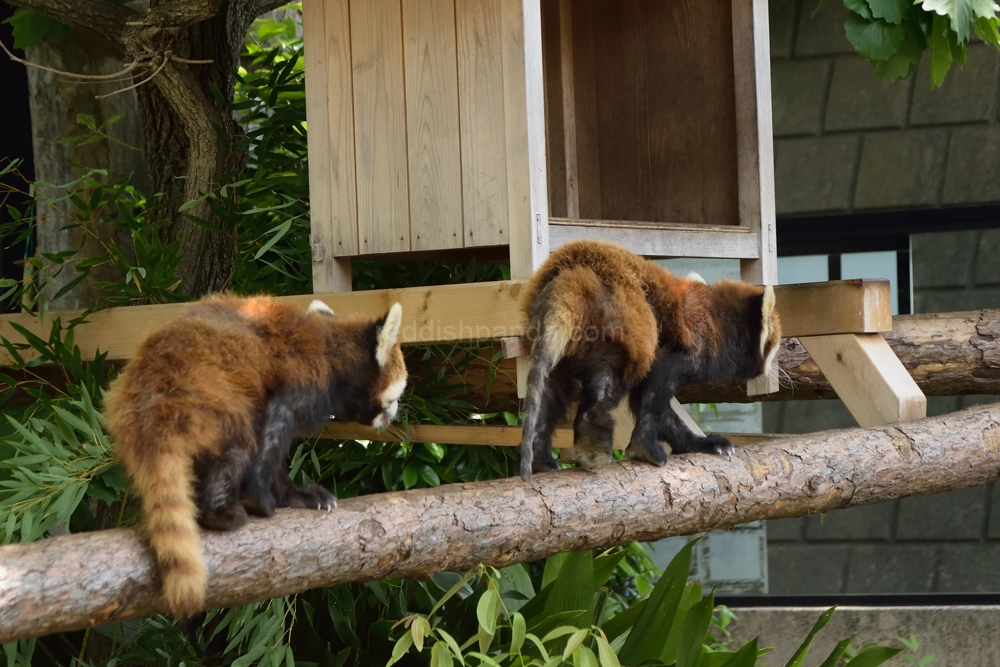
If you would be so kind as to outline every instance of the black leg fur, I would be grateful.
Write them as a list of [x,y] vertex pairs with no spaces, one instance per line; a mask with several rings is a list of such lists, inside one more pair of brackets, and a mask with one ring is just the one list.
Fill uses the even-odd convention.
[[636,418],[636,424],[626,454],[630,459],[647,461],[659,466],[665,465],[667,457],[660,441],[664,440],[670,444],[673,453],[708,453],[718,455],[729,455],[734,450],[727,439],[719,435],[699,436],[693,433],[670,407],[670,402],[679,387],[683,385],[685,373],[692,372],[690,360],[676,353],[667,353],[657,359],[647,377],[631,396],[631,406]]
[[234,442],[225,448],[222,456],[208,458],[196,462],[196,502],[199,512],[198,521],[205,528],[222,531],[234,530],[247,522],[247,514],[239,499],[240,482],[250,462],[251,447],[242,442]]
[[612,460],[614,420],[610,413],[621,400],[625,392],[621,382],[617,379],[613,368],[601,366],[583,382],[577,414],[574,424],[574,453],[578,462],[585,468],[596,468],[609,464]]
[[551,442],[552,434],[558,422],[565,414],[570,381],[564,363],[559,363],[550,371],[550,362],[544,355],[543,345],[539,344],[536,348],[528,379],[528,392],[525,405],[525,412],[522,430],[521,459],[521,476],[524,481],[530,481],[532,473],[554,471],[558,469],[558,465],[551,452]]
[[289,477],[287,465],[282,465],[275,473],[271,488],[277,507],[290,507],[329,511],[337,506],[337,499],[327,489],[315,483],[303,489],[297,488]]

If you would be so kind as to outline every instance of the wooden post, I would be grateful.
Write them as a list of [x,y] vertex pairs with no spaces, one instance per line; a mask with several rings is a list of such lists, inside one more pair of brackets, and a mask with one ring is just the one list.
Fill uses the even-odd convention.
[[803,337],[799,339],[861,427],[926,417],[926,398],[882,336],[878,333]]

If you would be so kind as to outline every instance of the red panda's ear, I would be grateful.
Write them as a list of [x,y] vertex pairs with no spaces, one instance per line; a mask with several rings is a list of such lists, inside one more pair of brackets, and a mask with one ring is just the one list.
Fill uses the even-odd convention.
[[317,312],[331,315],[335,315],[334,311],[325,303],[318,299],[314,299],[310,304],[306,311],[309,313]]
[[384,367],[388,361],[390,352],[395,345],[398,339],[402,316],[401,318],[402,309],[400,303],[395,303],[388,311],[378,332],[376,350],[376,359],[380,367]]

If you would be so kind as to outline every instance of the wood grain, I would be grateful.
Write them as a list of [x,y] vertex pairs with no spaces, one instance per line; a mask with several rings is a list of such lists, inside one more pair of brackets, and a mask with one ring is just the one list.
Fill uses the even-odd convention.
[[[403,308],[402,340],[406,344],[426,344],[486,340],[523,335],[526,323],[522,301],[524,281],[499,281],[456,285],[279,297],[279,301],[297,304],[304,308],[315,298],[322,299],[337,313],[377,316],[386,312],[393,303],[399,302]],[[889,303],[886,280],[852,280],[813,284],[775,287],[776,299],[785,337],[839,333],[866,333],[884,331],[892,327],[892,319],[883,312]],[[76,327],[75,340],[85,358],[92,358],[97,349],[106,352],[111,360],[129,359],[146,335],[176,318],[184,308],[184,304],[114,308],[91,314],[87,323]],[[77,312],[48,313],[45,323],[40,324],[37,316],[22,314],[0,316],[0,335],[16,343],[24,340],[10,325],[15,323],[46,339],[57,316],[65,323],[81,314]],[[0,365],[10,365],[11,361],[6,351],[0,350]],[[25,359],[33,358],[31,351],[25,351]]]
[[548,222],[549,208],[546,169],[545,103],[540,0],[501,0],[501,14],[507,189],[508,232],[510,252],[511,278],[528,279],[549,255]]
[[688,257],[740,259],[755,256],[759,251],[759,241],[757,235],[735,226],[706,228],[700,225],[693,225],[662,223],[643,223],[611,221],[582,221],[563,219],[551,219],[549,227],[550,248],[554,250],[564,244],[581,239],[602,240],[616,243],[646,257]]
[[[692,534],[751,521],[809,515],[910,496],[956,490],[1000,480],[1000,406],[991,404],[944,416],[882,427],[849,429],[787,438],[742,447],[730,458],[701,455],[673,455],[664,468],[621,462],[593,472],[567,471],[536,475],[529,484],[515,478],[345,499],[330,513],[285,509],[269,520],[255,519],[236,532],[202,534],[208,576],[207,605],[228,607],[338,584],[398,577],[424,579],[440,571],[463,571],[483,562],[497,567],[544,558],[553,554]],[[0,546],[0,643],[88,627],[166,611],[149,546],[133,529],[117,529],[50,538],[31,544]]]
[[767,0],[731,0],[735,92],[736,96],[736,126],[739,214],[740,224],[759,235],[760,249],[757,259],[741,261],[741,277],[748,282],[773,285],[777,283],[777,263],[771,99],[768,14]]
[[[355,160],[354,82],[353,78],[349,4],[348,0],[323,0],[325,23],[325,37],[327,116],[325,140],[318,141],[314,151],[310,129],[310,154],[326,152],[330,160],[330,189],[331,205],[329,221],[318,221],[329,231],[320,238],[325,242],[327,256],[341,257],[356,255],[359,248],[358,231],[357,176]],[[344,286],[342,266],[324,266],[315,285],[316,292],[343,291]],[[312,216],[313,234],[317,233],[316,219]]]
[[365,0],[351,3],[350,18],[354,90],[355,146],[357,181],[359,251],[362,255],[410,250],[408,165],[401,12],[400,0]]
[[460,104],[463,210],[466,247],[507,243],[507,187],[504,94],[500,0],[456,0],[456,24],[458,51],[458,85]]
[[406,97],[411,249],[418,250],[464,247],[464,232],[462,210],[462,163],[461,158],[454,0],[402,0]]
[[870,426],[919,418],[926,415],[926,398],[880,334],[840,334],[824,336],[801,337],[800,341],[812,357],[859,425]]

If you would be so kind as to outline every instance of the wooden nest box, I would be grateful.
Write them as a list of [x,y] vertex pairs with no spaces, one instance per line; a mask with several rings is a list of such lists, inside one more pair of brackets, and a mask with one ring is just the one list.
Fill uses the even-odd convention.
[[649,257],[718,257],[742,259],[744,279],[760,283],[776,282],[767,7],[765,0],[304,0],[304,19],[315,293],[349,290],[351,257],[419,258],[415,253],[450,251],[453,257],[492,256],[507,249],[513,278],[527,278],[554,247],[578,238],[607,238]]

